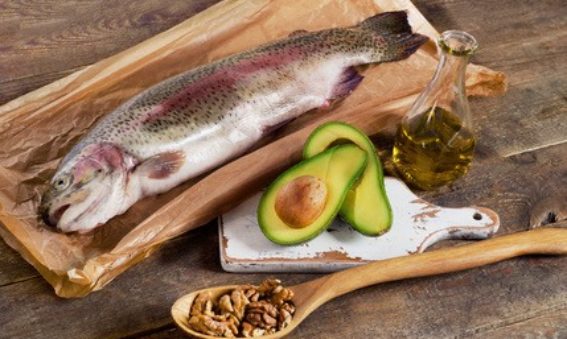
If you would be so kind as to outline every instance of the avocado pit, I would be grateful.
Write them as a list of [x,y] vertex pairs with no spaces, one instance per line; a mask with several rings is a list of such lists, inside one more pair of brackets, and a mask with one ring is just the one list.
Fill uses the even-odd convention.
[[324,209],[327,200],[328,192],[325,182],[317,177],[308,175],[304,175],[296,178],[285,184],[277,193],[275,205],[275,211],[282,221],[293,228],[302,228],[311,224],[320,216]]

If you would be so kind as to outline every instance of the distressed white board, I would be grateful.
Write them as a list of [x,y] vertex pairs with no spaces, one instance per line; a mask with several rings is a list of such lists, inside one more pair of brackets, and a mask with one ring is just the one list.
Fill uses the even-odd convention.
[[261,193],[255,195],[228,213],[219,218],[220,257],[223,270],[234,272],[331,272],[366,263],[370,261],[406,255],[423,251],[434,243],[446,239],[485,239],[496,232],[500,224],[498,215],[490,209],[478,207],[454,208],[443,208],[424,201],[411,192],[403,182],[394,178],[386,177],[385,182],[386,191],[392,205],[393,223],[390,231],[380,237],[369,237],[356,232],[347,224],[338,218],[332,223],[328,230],[310,241],[297,246],[283,246],[275,244],[265,238],[257,223],[256,212]]

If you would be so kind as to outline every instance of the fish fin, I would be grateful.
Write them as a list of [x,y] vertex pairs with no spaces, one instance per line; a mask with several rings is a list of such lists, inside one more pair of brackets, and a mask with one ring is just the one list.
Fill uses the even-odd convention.
[[176,152],[167,152],[159,154],[149,158],[136,167],[136,173],[140,173],[142,175],[152,179],[164,179],[177,172],[182,166],[185,161],[185,157],[184,152],[178,151]]
[[380,61],[383,62],[388,62],[402,60],[407,58],[411,55],[425,43],[430,39],[428,37],[420,34],[404,34],[400,36],[390,36],[386,37],[387,48],[390,52],[383,55]]
[[356,27],[365,31],[369,31],[375,35],[381,36],[378,44],[385,44],[383,50],[379,53],[376,62],[381,62],[396,61],[404,59],[408,57],[412,54],[422,45],[430,39],[422,34],[412,33],[412,29],[407,20],[407,13],[404,11],[394,11],[390,12],[381,13],[366,19]]
[[407,13],[404,11],[393,11],[378,14],[368,18],[361,22],[358,27],[365,30],[369,30],[382,35],[401,34],[405,33],[410,35],[412,33],[412,29],[407,20]]
[[294,31],[289,34],[288,37],[292,37],[299,36],[310,32],[308,31],[303,29],[299,29],[299,30]]
[[344,97],[350,94],[360,83],[364,77],[358,73],[358,71],[353,67],[348,67],[342,72],[339,82],[335,86],[332,93],[331,99],[339,99]]

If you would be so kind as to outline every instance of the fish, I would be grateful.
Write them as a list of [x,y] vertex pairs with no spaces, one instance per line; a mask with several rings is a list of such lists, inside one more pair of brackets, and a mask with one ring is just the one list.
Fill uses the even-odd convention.
[[398,61],[407,58],[429,39],[425,36],[412,31],[405,11],[381,13],[366,19],[357,25],[343,28],[332,28],[314,32],[297,31],[284,38],[175,75],[143,91],[97,121],[60,162],[39,203],[38,213],[45,224],[60,232],[87,233],[126,211],[141,198],[165,192],[189,179],[211,170],[243,154],[268,133],[310,110],[327,106],[349,95],[364,79],[357,70],[358,66]]

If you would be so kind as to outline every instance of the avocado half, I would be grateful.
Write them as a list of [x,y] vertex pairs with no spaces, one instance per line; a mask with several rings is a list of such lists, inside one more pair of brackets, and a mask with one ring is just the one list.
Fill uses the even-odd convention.
[[352,144],[345,144],[332,147],[316,155],[297,164],[280,175],[265,191],[260,201],[257,212],[259,226],[266,237],[275,243],[283,245],[292,245],[302,243],[315,237],[327,228],[339,212],[348,192],[364,171],[367,161],[367,152]]
[[385,191],[382,167],[374,146],[365,133],[350,125],[340,122],[329,122],[320,126],[312,132],[305,145],[303,155],[305,159],[309,159],[325,151],[328,147],[337,143],[351,142],[367,152],[367,166],[358,184],[349,191],[340,211],[340,215],[356,230],[366,235],[375,236],[381,235],[390,229],[392,222],[392,213],[390,204]]

